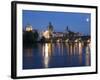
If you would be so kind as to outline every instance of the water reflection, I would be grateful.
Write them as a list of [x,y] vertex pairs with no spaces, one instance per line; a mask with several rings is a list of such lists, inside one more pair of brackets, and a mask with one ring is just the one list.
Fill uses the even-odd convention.
[[81,42],[77,42],[79,43],[46,43],[40,44],[42,43],[37,43],[37,47],[33,47],[23,48],[23,69],[27,69],[42,68],[47,68],[62,67],[74,67],[78,66],[76,67],[81,66],[90,66],[90,44],[83,45],[85,44]]
[[48,68],[49,62],[50,57],[52,53],[52,44],[51,43],[47,43],[43,45],[43,49],[42,53],[44,58],[43,57],[44,67],[47,68]]
[[86,46],[86,65],[89,66],[90,64],[90,45]]

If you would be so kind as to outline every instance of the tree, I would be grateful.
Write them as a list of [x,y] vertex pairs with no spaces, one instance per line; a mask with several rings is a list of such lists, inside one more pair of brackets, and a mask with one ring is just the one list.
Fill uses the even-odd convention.
[[33,36],[36,42],[38,39],[39,35],[37,30],[35,30],[34,29]]
[[27,31],[23,32],[23,43],[26,44],[31,44],[38,41],[39,34],[38,34],[37,30],[33,30],[35,31],[28,31],[30,32]]

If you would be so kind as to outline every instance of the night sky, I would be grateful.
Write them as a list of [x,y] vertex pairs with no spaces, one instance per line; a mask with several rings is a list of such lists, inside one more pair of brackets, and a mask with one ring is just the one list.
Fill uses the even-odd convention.
[[23,27],[24,29],[26,25],[29,24],[33,26],[33,29],[37,29],[38,31],[42,31],[46,30],[49,23],[50,21],[54,27],[54,30],[57,32],[64,32],[67,26],[69,26],[69,28],[70,30],[75,32],[79,32],[85,35],[91,34],[90,33],[90,27],[91,21],[90,23],[91,18],[91,14],[87,13],[77,13],[71,12],[73,13],[69,12],[59,12],[43,11],[37,11],[27,10],[23,10],[23,14],[22,12],[23,18],[22,16],[23,22]]

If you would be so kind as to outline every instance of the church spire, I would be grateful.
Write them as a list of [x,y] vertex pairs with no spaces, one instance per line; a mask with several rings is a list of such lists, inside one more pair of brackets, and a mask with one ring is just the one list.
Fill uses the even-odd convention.
[[48,29],[49,31],[53,31],[53,26],[51,22],[49,22]]

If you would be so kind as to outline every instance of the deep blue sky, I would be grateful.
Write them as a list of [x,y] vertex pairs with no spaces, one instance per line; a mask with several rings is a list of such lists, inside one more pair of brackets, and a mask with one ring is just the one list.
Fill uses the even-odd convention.
[[22,17],[23,21],[23,27],[25,28],[26,25],[29,24],[33,26],[33,28],[39,30],[37,31],[41,31],[46,30],[49,23],[50,21],[54,27],[54,30],[60,32],[58,31],[62,32],[65,31],[66,26],[69,26],[69,29],[75,32],[80,32],[86,35],[89,34],[90,34],[90,22],[91,18],[90,20],[91,15],[88,13],[75,13],[71,12],[73,13],[67,12],[59,12],[43,11],[37,11],[27,10],[23,10],[23,19]]

